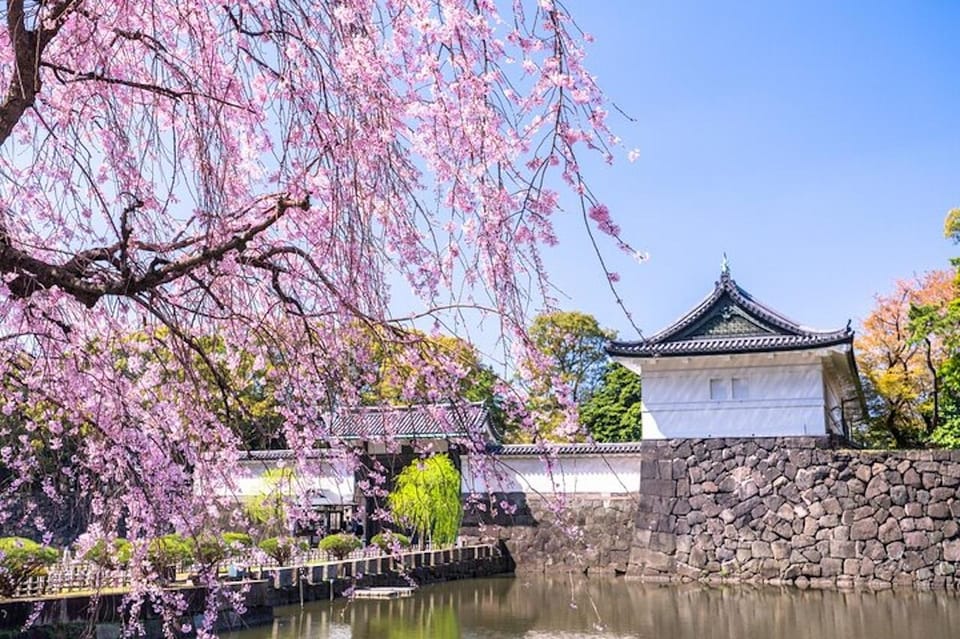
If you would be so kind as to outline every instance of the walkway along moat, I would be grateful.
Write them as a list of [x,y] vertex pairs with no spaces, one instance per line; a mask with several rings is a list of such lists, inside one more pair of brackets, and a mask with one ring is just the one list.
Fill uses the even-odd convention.
[[[221,629],[238,628],[272,621],[275,607],[340,597],[354,588],[392,585],[408,586],[502,574],[510,571],[507,560],[496,547],[487,544],[439,549],[405,551],[398,556],[381,555],[326,562],[321,564],[252,569],[245,579],[231,582],[229,587],[243,590],[246,613],[239,615],[231,608],[223,608],[217,626]],[[78,631],[91,622],[98,626],[98,637],[115,636],[120,632],[119,612],[124,592],[115,590],[100,596],[95,606],[90,592],[65,592],[40,596],[27,600],[0,600],[0,629],[10,629],[12,634],[0,633],[0,637],[20,637],[19,630],[30,617],[37,602],[43,602],[43,608],[26,637],[70,636],[69,628],[74,625]],[[178,591],[188,599],[190,615],[204,611],[205,589],[174,583],[169,589]],[[145,623],[148,636],[160,636],[160,621]],[[188,616],[186,623],[197,621]]]

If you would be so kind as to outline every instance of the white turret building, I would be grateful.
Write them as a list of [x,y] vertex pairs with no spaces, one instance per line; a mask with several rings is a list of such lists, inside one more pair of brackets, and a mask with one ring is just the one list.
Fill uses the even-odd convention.
[[861,420],[865,411],[862,390],[853,354],[853,332],[850,327],[833,331],[819,331],[805,328],[752,298],[731,278],[726,261],[713,291],[697,306],[663,331],[637,342],[613,341],[606,348],[613,359],[643,377],[642,427],[643,439],[722,437],[838,436],[849,439],[851,425]]

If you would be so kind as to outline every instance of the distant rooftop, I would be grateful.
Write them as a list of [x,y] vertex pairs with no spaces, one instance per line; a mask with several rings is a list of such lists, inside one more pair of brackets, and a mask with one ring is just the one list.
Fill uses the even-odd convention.
[[479,403],[462,404],[434,404],[399,407],[360,407],[341,410],[334,414],[331,426],[331,434],[344,440],[381,440],[385,438],[410,440],[417,439],[467,439],[476,438],[478,433],[482,433],[485,439],[492,440],[487,408]]
[[714,289],[702,302],[669,327],[648,338],[637,341],[612,341],[607,346],[607,351],[611,356],[641,357],[752,353],[808,349],[853,343],[853,332],[848,321],[846,328],[832,331],[820,331],[804,327],[756,300],[730,277],[729,266],[725,263]]
[[[556,443],[534,444],[510,444],[488,443],[484,451],[494,456],[518,457],[535,456],[539,457],[562,456],[636,454],[641,452],[643,444],[639,442],[628,442],[606,443],[595,442],[593,443]],[[246,458],[259,461],[292,459],[296,457],[295,452],[289,449],[264,451],[250,451],[246,454]],[[323,449],[309,452],[311,457],[323,457],[330,451]]]
[[487,446],[487,452],[499,456],[552,456],[601,455],[636,454],[641,452],[643,444],[639,442],[611,442],[605,443],[595,442],[593,443],[567,443],[529,444],[492,444]]

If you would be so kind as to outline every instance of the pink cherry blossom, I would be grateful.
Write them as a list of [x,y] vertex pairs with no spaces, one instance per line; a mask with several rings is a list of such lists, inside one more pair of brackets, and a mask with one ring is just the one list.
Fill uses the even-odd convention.
[[[531,310],[553,303],[540,249],[557,241],[554,223],[564,197],[580,201],[596,226],[628,250],[608,212],[586,188],[577,154],[611,155],[603,96],[586,68],[579,33],[563,5],[544,0],[512,3],[511,15],[500,15],[501,3],[415,0],[285,0],[253,1],[9,0],[0,46],[0,319],[0,411],[0,477],[0,527],[62,538],[79,533],[55,515],[77,509],[96,530],[115,535],[122,525],[143,559],[147,538],[173,531],[193,536],[221,525],[224,504],[204,486],[234,486],[251,424],[265,428],[249,397],[265,389],[279,419],[257,434],[295,449],[294,470],[306,472],[318,463],[311,450],[339,450],[341,471],[352,473],[360,462],[328,427],[332,411],[364,402],[384,348],[395,349],[406,373],[391,381],[399,401],[455,402],[467,368],[456,357],[422,350],[424,322],[455,328],[480,321],[503,338],[502,368],[522,376],[539,362],[525,333]],[[141,606],[162,605],[171,635],[185,602],[155,585],[149,570],[139,568],[127,615],[134,621]],[[398,285],[412,289],[422,308],[412,316],[397,318],[390,295]],[[506,402],[531,431],[536,423],[519,395]],[[382,469],[371,468],[367,489],[384,494]],[[290,498],[305,513],[305,495]]]

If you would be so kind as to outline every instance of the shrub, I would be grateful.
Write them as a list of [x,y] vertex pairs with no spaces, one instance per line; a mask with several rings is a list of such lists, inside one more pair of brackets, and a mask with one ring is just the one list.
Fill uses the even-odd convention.
[[248,548],[253,546],[253,540],[249,534],[240,532],[224,532],[221,536],[224,545],[228,551],[234,551]]
[[336,533],[328,536],[322,539],[319,544],[319,548],[329,553],[338,559],[343,559],[352,552],[362,546],[362,542],[356,536],[345,533]]
[[130,561],[133,551],[133,547],[130,541],[123,538],[116,538],[109,546],[106,540],[102,539],[98,540],[83,556],[84,560],[95,564],[103,568],[112,569],[120,568],[126,566]]
[[393,552],[395,547],[405,548],[410,546],[410,538],[402,534],[390,531],[385,531],[372,537],[371,544],[377,546],[384,552]]
[[54,563],[60,555],[56,549],[40,544],[29,539],[18,537],[5,537],[0,539],[0,592],[0,596],[8,597],[13,595],[22,584],[32,577],[46,574],[46,568]]
[[185,538],[178,534],[168,534],[150,541],[148,548],[148,558],[153,565],[158,568],[173,566],[181,562],[187,562],[193,560],[194,550],[192,541]]
[[193,539],[193,544],[192,552],[195,562],[203,566],[211,566],[217,564],[225,558],[227,553],[227,549],[226,544],[221,537],[206,534]]
[[264,540],[259,543],[259,548],[275,560],[282,566],[287,565],[296,550],[303,550],[307,548],[307,544],[292,537],[273,537]]

